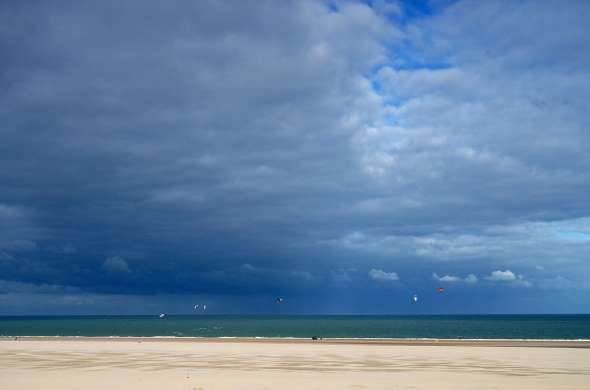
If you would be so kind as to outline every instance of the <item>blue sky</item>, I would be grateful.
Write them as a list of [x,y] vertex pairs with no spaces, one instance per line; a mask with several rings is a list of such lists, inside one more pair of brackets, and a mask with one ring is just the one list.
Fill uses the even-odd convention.
[[280,313],[589,313],[590,271],[590,43],[587,39],[590,3],[581,1],[494,1],[370,2],[336,1],[130,2],[2,2],[0,9],[0,233],[0,314],[105,314],[190,313],[195,303],[206,303],[211,313],[276,313],[275,296],[286,297]]

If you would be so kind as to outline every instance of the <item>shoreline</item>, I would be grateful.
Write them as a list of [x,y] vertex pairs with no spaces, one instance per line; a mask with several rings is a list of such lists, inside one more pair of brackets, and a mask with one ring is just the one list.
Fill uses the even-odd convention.
[[185,389],[190,390],[252,390],[269,389],[291,390],[310,389],[337,390],[347,389],[466,390],[489,388],[509,390],[554,390],[558,389],[587,390],[590,382],[590,341],[545,341],[409,340],[308,339],[196,338],[110,337],[4,337],[0,339],[0,388],[15,390],[45,389],[50,390],[101,390],[105,388],[123,388],[131,390]]
[[585,339],[459,339],[409,338],[324,338],[316,340],[309,338],[281,337],[235,337],[231,336],[223,337],[165,336],[0,336],[0,341],[37,341],[74,342],[78,341],[103,342],[139,342],[154,343],[163,342],[186,343],[232,343],[277,344],[357,345],[394,346],[428,346],[503,347],[527,347],[560,348],[577,348],[590,349],[590,340]]

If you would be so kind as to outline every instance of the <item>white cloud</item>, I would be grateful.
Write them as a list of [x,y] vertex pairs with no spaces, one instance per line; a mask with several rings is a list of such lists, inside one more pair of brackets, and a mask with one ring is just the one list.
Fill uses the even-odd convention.
[[491,281],[513,281],[518,280],[516,276],[512,271],[508,270],[504,271],[498,270],[492,272],[489,276],[485,276],[484,279]]
[[497,282],[508,283],[514,285],[525,287],[531,287],[532,283],[526,279],[523,275],[518,274],[518,275],[514,274],[512,271],[508,270],[503,271],[501,270],[495,270],[489,275],[484,277],[484,279],[493,282]]
[[468,275],[464,278],[458,277],[460,276],[448,275],[440,276],[436,273],[432,273],[434,274],[432,276],[434,280],[445,283],[456,283],[461,282],[468,283],[472,284],[477,283],[478,279],[474,274],[470,274]]
[[478,280],[477,276],[473,274],[470,274],[466,276],[468,277],[463,278],[466,283],[477,283],[478,281]]
[[368,273],[369,277],[373,280],[385,282],[394,281],[398,281],[399,277],[396,272],[386,272],[382,270],[378,269],[371,269]]
[[457,282],[461,282],[462,280],[460,277],[451,275],[445,275],[441,277],[437,273],[433,273],[432,277],[433,277],[434,280],[442,282],[451,282],[449,283]]
[[103,264],[103,268],[109,272],[120,273],[129,273],[130,271],[127,261],[121,257],[117,256],[113,256],[104,260]]

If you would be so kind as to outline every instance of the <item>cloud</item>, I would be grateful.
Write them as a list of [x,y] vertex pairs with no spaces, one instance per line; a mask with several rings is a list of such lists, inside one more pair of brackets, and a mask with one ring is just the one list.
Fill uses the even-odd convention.
[[108,258],[103,261],[102,267],[106,270],[110,272],[117,273],[127,273],[131,272],[129,268],[128,264],[126,260],[118,256],[114,256]]
[[433,279],[437,281],[454,283],[452,282],[459,282],[463,280],[461,278],[457,276],[447,275],[440,277],[435,273],[433,275]]
[[464,279],[458,276],[450,275],[439,276],[437,273],[433,273],[432,278],[437,281],[445,283],[455,283],[462,282],[472,284],[477,283],[478,279],[476,275],[472,274],[467,275]]
[[378,269],[371,269],[368,273],[369,277],[373,280],[383,282],[399,281],[398,273],[394,272],[386,272],[382,270]]
[[478,282],[478,280],[477,276],[473,274],[468,274],[464,279],[463,278],[464,282],[473,284]]
[[[517,262],[534,268],[560,264],[578,264],[582,269],[586,258],[585,251],[590,249],[590,242],[574,240],[564,240],[554,233],[561,229],[571,227],[579,229],[590,224],[588,218],[575,219],[547,222],[522,222],[506,224],[491,224],[480,227],[470,226],[467,231],[460,227],[445,225],[433,232],[429,226],[423,231],[407,231],[402,228],[392,228],[393,234],[384,234],[378,231],[356,231],[346,234],[339,238],[322,242],[321,244],[350,251],[385,256],[412,257],[428,263],[447,262],[481,264],[488,261],[493,261],[502,266],[509,266]],[[474,269],[473,265],[465,271]]]
[[516,276],[512,271],[508,270],[504,271],[498,270],[492,272],[489,276],[485,276],[484,279],[491,281],[513,281],[518,280]]
[[[434,218],[448,219],[445,211],[462,209],[477,214],[486,210],[488,224],[492,219],[505,224],[509,216],[519,215],[521,220],[557,220],[588,215],[587,204],[581,213],[565,207],[550,208],[549,204],[583,203],[580,188],[587,188],[588,175],[579,169],[588,163],[587,151],[590,139],[581,134],[589,123],[576,112],[587,105],[588,70],[579,64],[590,61],[588,54],[579,62],[572,54],[590,45],[580,40],[583,15],[589,15],[588,5],[563,9],[556,18],[552,2],[523,2],[515,9],[494,1],[476,9],[467,1],[458,1],[429,18],[417,20],[404,30],[413,48],[403,48],[396,62],[381,68],[375,77],[381,95],[389,104],[388,116],[357,133],[354,144],[361,155],[364,167],[382,182],[390,184],[391,194],[429,199],[425,207],[431,207]],[[542,21],[551,20],[560,25],[560,33],[545,37]],[[535,15],[535,22],[522,27],[527,15]],[[525,142],[536,134],[543,134],[543,141]],[[497,207],[508,204],[510,212],[504,212]],[[384,212],[392,213],[392,207],[383,206]],[[555,55],[556,50],[564,54],[558,60]],[[563,159],[559,164],[552,162],[558,156]],[[555,183],[560,183],[558,192],[553,191]],[[508,28],[510,39],[502,38]],[[542,86],[537,83],[541,79],[548,80]],[[500,22],[491,25],[489,17]],[[561,127],[567,135],[555,131]],[[539,38],[528,44],[533,36]]]
[[508,270],[503,271],[499,270],[495,270],[489,275],[484,277],[484,279],[493,282],[497,282],[508,283],[524,287],[531,287],[532,283],[525,279],[524,275],[515,275],[512,271]]
[[[557,9],[552,1],[490,2],[474,7],[471,1],[429,3],[427,15],[402,2],[338,2],[337,7],[322,1],[269,2],[245,1],[229,6],[216,2],[177,1],[164,5],[134,0],[125,4],[109,0],[86,5],[56,0],[50,8],[37,1],[0,4],[1,43],[0,88],[0,156],[0,250],[19,261],[0,261],[2,278],[25,283],[74,286],[89,294],[174,294],[214,294],[247,300],[256,294],[326,296],[345,294],[369,301],[362,276],[346,269],[368,270],[367,257],[376,264],[394,264],[396,271],[424,288],[434,270],[446,269],[440,281],[502,285],[537,284],[535,266],[544,267],[543,278],[564,277],[563,291],[581,289],[589,278],[590,188],[590,120],[590,41],[586,38],[590,5],[575,1]],[[531,278],[508,281],[486,280],[490,270],[520,270]],[[506,290],[526,309],[531,308],[523,293]],[[104,253],[117,254],[119,260],[106,261]],[[306,298],[309,306],[320,307],[318,300]]]

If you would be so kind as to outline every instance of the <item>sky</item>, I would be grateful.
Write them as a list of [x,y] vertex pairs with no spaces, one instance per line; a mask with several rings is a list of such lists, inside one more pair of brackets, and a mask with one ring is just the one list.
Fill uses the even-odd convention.
[[212,314],[337,314],[590,313],[590,1],[265,1],[4,1],[0,5],[0,315],[194,313],[193,304],[206,304]]

